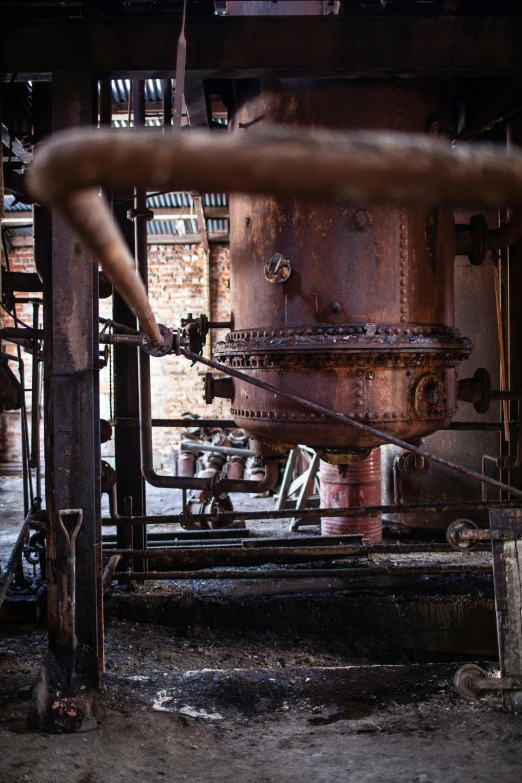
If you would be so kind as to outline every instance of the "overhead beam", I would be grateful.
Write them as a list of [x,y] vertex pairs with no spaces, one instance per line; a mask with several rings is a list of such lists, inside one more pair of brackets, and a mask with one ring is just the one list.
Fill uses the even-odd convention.
[[[235,78],[256,77],[267,71],[279,76],[322,76],[334,73],[340,76],[360,76],[401,74],[422,77],[465,77],[504,76],[522,71],[522,15],[484,16],[428,16],[234,17],[215,17],[211,20],[188,20],[186,27],[187,49],[187,71],[200,78]],[[60,70],[81,69],[87,63],[96,74],[150,77],[175,77],[176,48],[172,45],[181,30],[178,22],[149,17],[138,22],[118,19],[100,21],[45,19],[3,20],[0,30],[0,70],[8,79],[16,72],[19,78]]]
[[[154,214],[153,220],[162,221],[188,220],[197,217],[197,213],[191,214],[186,209],[183,211],[176,211],[172,208],[153,208]],[[23,210],[15,210],[11,211],[7,211],[5,216],[0,222],[6,225],[16,226],[17,225],[31,225],[33,221],[33,215],[31,211]],[[211,207],[203,207],[203,212],[206,219],[227,219],[229,216],[229,207],[225,206]]]
[[11,153],[14,158],[18,158],[23,164],[29,164],[32,160],[32,153],[25,149],[20,141],[15,137],[11,137],[8,128],[2,124],[2,141],[5,146]]

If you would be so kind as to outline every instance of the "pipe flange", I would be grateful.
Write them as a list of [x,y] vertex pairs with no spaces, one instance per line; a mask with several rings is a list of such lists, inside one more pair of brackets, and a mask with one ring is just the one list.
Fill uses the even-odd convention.
[[478,529],[478,526],[471,520],[463,519],[459,519],[452,522],[448,527],[446,533],[446,538],[451,548],[460,551],[464,550],[469,551],[477,547],[479,543],[479,539],[473,540],[462,538],[462,533],[465,532]]
[[137,218],[142,217],[151,222],[154,218],[154,211],[146,207],[141,209],[135,208],[131,208],[127,213],[127,217],[129,220],[133,220]]
[[425,475],[429,469],[429,460],[425,455],[420,452],[407,452],[401,455],[397,463],[398,470],[405,476],[416,476]]
[[159,344],[154,344],[149,336],[144,333],[141,336],[141,347],[144,352],[154,357],[162,357],[168,354],[173,349],[174,335],[172,329],[160,323],[158,326],[163,341]]
[[487,413],[490,407],[492,395],[491,377],[489,372],[484,368],[478,368],[474,373],[473,378],[463,379],[458,382],[457,397],[458,401],[472,403],[476,413],[483,414]]

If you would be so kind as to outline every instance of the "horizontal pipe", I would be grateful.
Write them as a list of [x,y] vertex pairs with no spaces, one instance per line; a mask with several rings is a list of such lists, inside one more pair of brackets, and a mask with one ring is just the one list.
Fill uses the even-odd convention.
[[[488,500],[486,501],[438,502],[430,503],[392,504],[385,505],[319,509],[321,508],[289,509],[273,511],[266,510],[247,512],[234,511],[215,514],[194,514],[191,518],[195,523],[206,524],[213,522],[251,521],[260,520],[289,519],[296,516],[301,519],[320,517],[324,516],[333,517],[349,517],[378,516],[382,514],[435,513],[473,511],[487,511],[493,508],[502,508],[507,509],[520,508],[520,502],[506,500],[500,501]],[[181,524],[184,520],[182,514],[176,515],[164,515],[127,517],[123,516],[118,518],[118,524],[128,525],[155,524]],[[114,525],[114,519],[104,517],[101,522],[105,526]]]
[[[236,424],[233,420],[211,419],[182,419],[152,419],[152,427],[177,428],[237,428]],[[139,418],[128,418],[118,417],[113,422],[115,426],[135,427],[139,427]]]
[[517,210],[505,224],[488,232],[487,245],[488,250],[498,251],[509,247],[517,242],[522,236],[522,210]]
[[[233,420],[213,419],[196,419],[192,420],[182,419],[152,419],[152,427],[177,428],[189,428],[193,427],[210,428],[237,428],[237,423]],[[453,422],[445,429],[451,431],[498,431],[503,430],[503,424],[499,422]],[[119,417],[113,421],[115,426],[139,427],[139,418],[127,418]],[[515,431],[517,428],[517,423],[513,421],[509,423],[510,430]]]
[[235,456],[248,457],[255,456],[255,452],[251,450],[231,447],[227,447],[204,442],[199,442],[191,440],[183,440],[180,444],[180,448],[186,450],[190,450],[220,454],[226,456]]
[[381,576],[433,576],[459,574],[489,574],[493,570],[491,565],[465,563],[461,565],[404,566],[381,566],[365,568],[293,569],[273,569],[269,570],[257,569],[206,569],[187,571],[151,571],[144,573],[134,571],[118,573],[118,580],[125,582],[138,579],[153,580],[166,580],[213,579],[217,580],[236,579],[268,579],[272,580],[283,579],[307,579],[325,578],[329,579],[338,578],[344,579],[365,578],[373,578]]
[[[42,340],[44,337],[44,330],[40,329],[24,328],[6,327],[0,330],[0,339],[21,339]],[[119,344],[134,345],[138,346],[142,344],[142,335],[126,335],[101,333],[99,336],[99,344]]]
[[114,334],[103,333],[99,335],[99,343],[102,344],[116,345],[139,346],[142,344],[143,340],[142,335]]
[[149,132],[128,134],[102,131],[65,131],[44,142],[28,173],[28,191],[36,201],[59,211],[137,317],[142,328],[154,345],[162,345],[163,339],[148,300],[146,289],[136,272],[135,263],[99,192],[132,189],[170,190],[246,192],[329,200],[346,199],[359,203],[443,204],[450,206],[480,202],[485,205],[522,203],[522,156],[518,151],[491,150],[491,146],[463,145],[453,148],[445,141],[424,135],[361,131],[342,133],[323,130],[293,130],[275,127],[260,133],[214,135],[207,132],[158,136]]
[[[356,545],[356,557],[364,557],[376,555],[432,554],[437,553],[454,554],[455,550],[446,542],[430,543],[395,543],[387,541],[377,544],[365,545],[361,543]],[[187,551],[192,550],[194,544],[199,546],[202,551],[213,553],[216,549],[215,544],[222,548],[230,545],[234,546],[234,541],[221,541],[217,540],[206,542],[193,542]],[[142,557],[141,550],[117,550],[116,546],[107,548],[104,544],[102,554],[106,557],[110,557],[118,551],[138,557]],[[297,550],[301,536],[291,539],[273,539],[275,546],[284,545]],[[255,540],[248,539],[244,541],[238,540],[234,548],[241,548],[250,551],[256,547],[243,546],[247,542],[255,544]],[[485,534],[489,537],[489,529],[472,530],[470,535],[462,533],[462,538],[471,538],[475,534]],[[481,546],[471,550],[474,551],[490,552],[490,546]],[[171,550],[178,550],[189,542],[179,542],[179,546],[172,546]],[[146,549],[152,558],[155,551],[153,546]],[[168,550],[169,546],[158,546],[158,549]]]
[[38,340],[43,339],[44,333],[43,329],[22,328],[12,327],[5,327],[0,330],[0,339],[21,338],[25,339]]
[[[500,422],[453,422],[445,429],[451,431],[503,431],[504,427],[504,424]],[[516,422],[509,422],[509,429],[514,432],[518,426]]]
[[362,422],[339,413],[298,395],[287,392],[247,374],[201,356],[181,347],[180,353],[193,362],[198,362],[262,389],[270,392],[277,396],[285,398],[300,406],[314,411],[325,417],[338,421],[370,434],[386,443],[397,446],[407,451],[419,454],[450,469],[476,479],[484,484],[487,484],[522,499],[522,491],[510,486],[432,453],[419,448]]

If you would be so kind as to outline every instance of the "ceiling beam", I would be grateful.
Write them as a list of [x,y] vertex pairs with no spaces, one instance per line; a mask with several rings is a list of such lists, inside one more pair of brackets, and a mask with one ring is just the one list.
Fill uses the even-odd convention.
[[[211,19],[186,21],[187,71],[200,78],[234,78],[257,77],[267,71],[280,76],[368,76],[400,74],[422,77],[465,77],[504,76],[522,71],[522,15],[490,16],[347,16],[324,17],[215,17]],[[104,76],[125,74],[130,77],[175,77],[176,48],[172,43],[179,35],[180,23],[151,16],[136,21],[116,18],[101,21],[45,19],[4,20],[0,28],[0,70],[8,80],[15,73],[23,79],[57,70],[72,70],[86,67]]]
[[[154,215],[153,220],[162,221],[169,221],[198,219],[197,210],[191,215],[187,208],[183,211],[176,211],[171,208],[153,208]],[[33,216],[32,211],[22,210],[7,210],[4,217],[1,222],[7,225],[30,225],[33,221]],[[226,207],[203,207],[203,213],[205,218],[210,219],[228,219],[229,215],[229,209],[227,205]]]

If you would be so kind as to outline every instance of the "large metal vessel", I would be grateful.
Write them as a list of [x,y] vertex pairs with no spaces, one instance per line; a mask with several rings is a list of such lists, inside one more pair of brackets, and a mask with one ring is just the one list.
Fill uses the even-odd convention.
[[[345,200],[330,204],[238,194],[231,196],[231,296],[233,331],[214,349],[220,361],[254,375],[288,392],[294,392],[410,442],[446,427],[456,412],[456,371],[460,362],[470,354],[471,345],[454,326],[454,279],[455,233],[452,212],[435,209],[359,205]],[[448,125],[446,88],[432,82],[331,80],[288,80],[237,83],[230,127],[232,133],[249,133],[266,126],[281,125],[336,128],[385,129],[443,134]],[[259,440],[284,444],[304,443],[317,449],[322,459],[336,463],[347,463],[362,459],[381,442],[372,435],[321,417],[264,391],[235,380],[232,413],[237,424]]]

